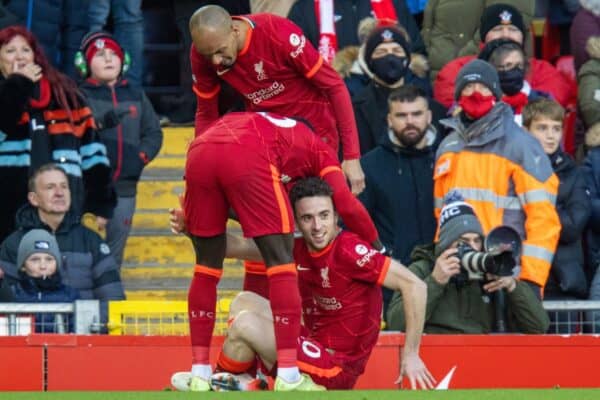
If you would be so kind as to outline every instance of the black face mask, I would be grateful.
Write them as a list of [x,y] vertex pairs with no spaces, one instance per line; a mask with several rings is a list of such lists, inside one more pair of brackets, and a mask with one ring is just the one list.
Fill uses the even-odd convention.
[[399,57],[392,54],[389,54],[381,58],[371,60],[370,67],[373,73],[384,82],[388,84],[394,84],[405,76],[408,70],[408,59],[405,57]]
[[524,80],[524,70],[520,68],[515,68],[505,71],[500,71],[498,72],[500,83],[501,88],[504,94],[511,96],[516,94],[522,89]]

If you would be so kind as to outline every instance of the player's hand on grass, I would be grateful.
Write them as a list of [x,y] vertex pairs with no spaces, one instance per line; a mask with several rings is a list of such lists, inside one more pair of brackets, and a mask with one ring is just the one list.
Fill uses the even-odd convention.
[[353,159],[351,160],[344,160],[341,165],[345,176],[346,176],[349,181],[351,186],[351,190],[354,195],[358,195],[364,190],[365,186],[365,176],[362,170],[359,159]]
[[407,377],[410,383],[412,389],[433,389],[436,382],[436,380],[428,370],[424,363],[418,355],[419,354],[407,354],[403,353],[402,356],[400,375],[395,384],[401,384],[404,377]]

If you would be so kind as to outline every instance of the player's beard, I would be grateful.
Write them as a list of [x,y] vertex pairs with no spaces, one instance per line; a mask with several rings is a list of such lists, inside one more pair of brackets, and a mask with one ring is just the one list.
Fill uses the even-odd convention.
[[413,125],[407,125],[402,131],[398,132],[394,132],[395,137],[399,140],[402,145],[407,148],[412,148],[416,146],[423,138],[426,133],[427,128],[420,130],[417,126]]

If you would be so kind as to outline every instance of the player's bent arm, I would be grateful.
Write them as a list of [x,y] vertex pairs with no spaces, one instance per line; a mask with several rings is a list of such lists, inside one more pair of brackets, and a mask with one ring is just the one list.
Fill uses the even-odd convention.
[[391,261],[383,282],[383,286],[396,291],[401,291],[404,302],[404,309],[406,321],[406,328],[405,353],[412,353],[417,354],[419,349],[421,336],[423,331],[425,316],[427,293],[427,289],[426,284],[406,267],[394,259],[390,259]]
[[245,238],[239,235],[226,232],[226,252],[225,256],[228,258],[234,258],[242,260],[257,261],[263,261],[262,257],[258,248],[253,240]]

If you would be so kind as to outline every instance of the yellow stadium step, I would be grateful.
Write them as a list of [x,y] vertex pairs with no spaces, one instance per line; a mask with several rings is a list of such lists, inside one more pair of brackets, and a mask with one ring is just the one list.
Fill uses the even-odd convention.
[[179,207],[179,196],[184,193],[184,189],[185,185],[183,180],[177,181],[163,181],[143,180],[138,183],[138,188],[136,204],[136,209],[168,209],[174,207]]
[[[127,300],[139,301],[143,300],[148,301],[187,301],[188,289],[183,289],[148,290],[126,290],[125,294]],[[240,290],[234,290],[220,289],[218,292],[218,298],[233,298]]]
[[165,156],[159,155],[148,164],[144,170],[146,174],[151,171],[155,169],[174,169],[183,171],[185,167],[185,163],[186,159],[185,154],[180,155]]
[[[124,265],[121,269],[121,276],[123,280],[131,281],[137,279],[155,279],[182,278],[189,279],[192,277],[195,265],[191,264],[188,266],[145,266],[133,267]],[[223,267],[223,275],[222,279],[231,278],[239,278],[243,277],[244,271],[242,262],[235,259],[225,259]]]
[[159,153],[159,156],[178,156],[186,154],[189,145],[194,138],[194,127],[167,127],[163,129],[163,144]]
[[[134,214],[132,227],[134,231],[133,234],[136,234],[136,231],[163,231],[166,233],[169,229],[169,216],[168,209],[143,209],[138,207]],[[227,229],[239,231],[240,230],[240,226],[238,222],[230,219],[227,224]]]

